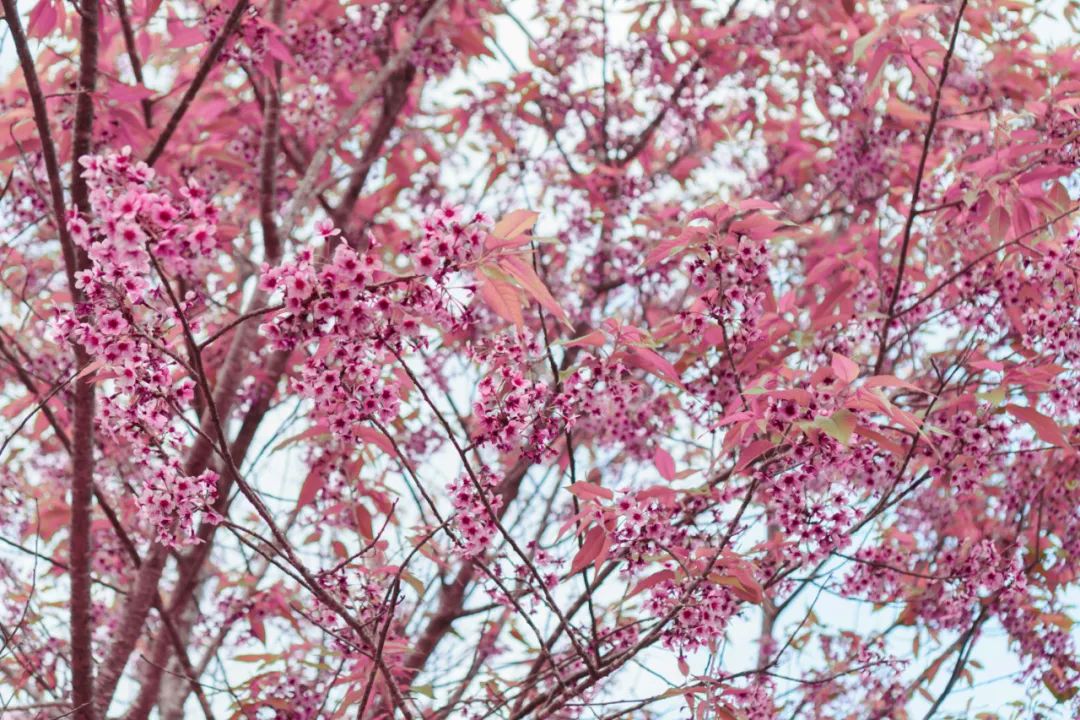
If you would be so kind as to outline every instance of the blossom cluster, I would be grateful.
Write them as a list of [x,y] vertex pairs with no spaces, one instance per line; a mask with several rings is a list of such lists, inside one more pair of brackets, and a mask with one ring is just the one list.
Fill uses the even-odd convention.
[[454,519],[459,538],[461,552],[466,556],[474,556],[487,552],[498,532],[496,523],[499,511],[502,506],[502,498],[498,491],[499,477],[488,471],[482,471],[474,478],[468,475],[461,476],[450,483],[447,489],[455,511]]
[[216,232],[217,211],[194,180],[179,188],[176,194],[154,189],[154,171],[124,151],[79,158],[88,187],[92,214],[85,218],[72,209],[67,221],[73,240],[86,253],[91,265],[75,274],[82,301],[69,310],[58,312],[51,325],[56,340],[82,345],[102,376],[111,379],[112,391],[101,394],[96,421],[98,432],[128,452],[139,511],[159,542],[176,546],[194,542],[194,520],[202,514],[211,521],[216,517],[211,509],[216,496],[217,475],[210,470],[188,475],[177,453],[187,444],[177,412],[192,406],[196,385],[190,377],[181,379],[182,366],[175,357],[184,353],[183,333],[198,330],[199,297],[193,292],[176,299],[168,285],[172,278],[191,279],[201,272],[219,248]]
[[680,314],[683,330],[696,340],[702,340],[710,319],[723,330],[728,352],[740,355],[762,335],[758,324],[764,312],[765,287],[768,283],[768,250],[764,240],[756,240],[747,235],[722,232],[712,237],[702,245],[700,254],[687,261],[687,268],[692,286],[703,294],[691,309]]

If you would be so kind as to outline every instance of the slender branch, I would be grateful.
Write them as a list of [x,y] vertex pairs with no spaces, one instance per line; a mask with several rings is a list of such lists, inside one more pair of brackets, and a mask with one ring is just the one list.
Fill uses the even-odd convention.
[[[277,202],[277,186],[276,182],[281,108],[281,61],[274,59],[273,64],[273,75],[266,78],[266,91],[264,95],[265,108],[260,153],[259,211],[264,245],[264,253],[267,262],[274,266],[282,253],[282,243],[279,235],[275,217]],[[283,11],[283,0],[272,0],[270,12],[272,22],[276,25],[280,25]]]
[[930,114],[930,118],[918,164],[912,197],[903,233],[896,276],[883,322],[878,356],[874,366],[874,375],[881,373],[888,347],[889,328],[895,316],[895,308],[901,291],[912,234],[914,221],[918,214],[918,203],[920,198],[924,176],[935,130],[939,116],[941,97],[945,86],[960,30],[961,22],[969,0],[961,0],[952,32],[949,45],[943,61],[941,75],[938,81]]
[[15,0],[2,0],[5,19],[9,27],[33,110],[35,124],[42,147],[42,155],[47,174],[54,218],[59,234],[69,289],[76,298],[78,293],[74,274],[78,268],[76,247],[70,235],[67,224],[63,185],[60,174],[60,166],[50,126],[46,103],[25,33],[20,20]]
[[153,166],[160,157],[213,68],[226,44],[237,27],[244,12],[249,4],[249,0],[237,0],[229,16],[208,50],[179,104],[170,117],[146,159],[148,165]]
[[[137,50],[135,37],[126,4],[126,0],[116,0],[117,13],[119,17],[127,54],[131,64],[133,74],[137,83],[145,89],[145,83],[142,68],[142,62]],[[150,98],[144,97],[140,102],[143,114],[144,123],[147,128],[152,127],[152,104]]]

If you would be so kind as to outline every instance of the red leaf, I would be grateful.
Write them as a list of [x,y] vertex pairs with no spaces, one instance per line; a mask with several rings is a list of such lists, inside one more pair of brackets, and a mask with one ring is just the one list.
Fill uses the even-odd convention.
[[602,527],[595,526],[589,530],[581,547],[575,555],[572,561],[570,574],[575,575],[599,557],[606,538],[606,533]]
[[630,592],[628,596],[634,596],[660,583],[670,579],[674,579],[675,574],[671,569],[666,569],[655,573],[643,579],[636,584]]
[[896,387],[908,389],[922,393],[929,394],[934,394],[913,384],[901,380],[891,375],[879,375],[870,377],[865,381],[864,386],[868,388],[883,387]]
[[488,244],[497,247],[521,244],[512,242],[532,229],[538,217],[538,213],[522,209],[513,211],[506,215],[496,224],[491,233],[496,242]]
[[989,221],[990,237],[995,243],[1000,244],[1004,241],[1011,223],[1010,215],[1002,206],[998,206],[991,212]]
[[849,384],[859,377],[859,366],[851,360],[837,353],[833,353],[831,364],[833,371],[842,382]]
[[392,443],[388,437],[378,430],[367,427],[356,428],[356,433],[364,440],[377,446],[388,454],[393,455],[395,451]]
[[762,439],[753,442],[742,451],[739,458],[739,462],[735,469],[735,472],[740,472],[774,446],[770,440]]
[[614,498],[614,493],[612,490],[590,482],[577,482],[568,486],[566,489],[573,494],[583,500],[597,499],[601,498],[610,500]]
[[363,537],[368,540],[372,540],[374,537],[372,517],[367,508],[361,503],[357,502],[354,508],[354,512],[359,533]]
[[122,103],[131,103],[136,102],[153,97],[154,93],[148,89],[140,85],[129,85],[121,83],[111,83],[108,93],[108,97]]
[[650,268],[664,260],[679,250],[685,249],[688,240],[685,237],[680,236],[660,243],[648,254],[644,262],[644,267]]
[[40,0],[29,15],[26,33],[28,37],[41,38],[50,34],[57,26],[59,15],[53,4],[53,0]]
[[499,267],[518,282],[537,302],[563,322],[569,322],[563,310],[551,295],[547,288],[531,266],[519,257],[511,256],[500,258],[498,263]]
[[262,619],[254,616],[249,616],[248,620],[251,629],[252,635],[265,644],[266,640],[266,636],[265,627]]
[[640,500],[650,500],[655,499],[668,506],[672,505],[675,501],[677,494],[675,491],[668,487],[656,485],[644,489],[635,493],[635,497]]
[[1004,407],[1010,414],[1031,426],[1035,431],[1037,436],[1048,443],[1070,450],[1075,453],[1076,449],[1070,445],[1068,438],[1062,429],[1057,425],[1053,419],[1031,408],[1010,404]]
[[170,10],[171,17],[167,22],[167,27],[169,38],[168,48],[185,48],[204,43],[206,39],[200,30],[195,27],[189,27],[181,20],[173,15]]
[[679,374],[672,364],[654,351],[645,347],[629,347],[630,359],[638,366],[681,388],[684,388]]
[[105,360],[97,360],[86,365],[72,380],[78,380],[92,374],[102,367],[105,364]]
[[606,335],[600,330],[592,330],[584,335],[562,343],[565,347],[584,346],[603,347],[606,341]]
[[657,448],[654,454],[653,460],[656,467],[662,477],[669,482],[674,480],[676,476],[676,468],[674,460],[670,454],[661,448]]
[[515,287],[507,282],[489,277],[485,277],[480,280],[478,288],[478,294],[491,310],[504,319],[520,327],[524,326],[520,295]]
[[325,484],[327,478],[325,472],[320,468],[316,467],[311,470],[305,480],[298,497],[297,504],[297,508],[301,508],[311,503],[314,499],[319,491]]

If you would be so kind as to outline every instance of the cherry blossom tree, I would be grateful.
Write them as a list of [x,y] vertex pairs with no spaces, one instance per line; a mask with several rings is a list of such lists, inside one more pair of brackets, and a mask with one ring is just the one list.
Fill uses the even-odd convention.
[[1080,570],[1080,255],[1075,177],[1080,161],[1080,49],[1035,28],[1074,38],[1075,3],[1047,18],[1038,0],[844,0],[837,2],[706,0],[3,0],[5,77],[0,88],[0,407],[0,714],[14,718],[600,718],[763,718],[1076,717],[1080,669],[1069,612]]

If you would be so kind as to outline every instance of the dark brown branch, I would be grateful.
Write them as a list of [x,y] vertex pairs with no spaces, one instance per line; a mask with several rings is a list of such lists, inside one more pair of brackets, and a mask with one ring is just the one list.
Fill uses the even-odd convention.
[[[81,345],[75,345],[75,356],[80,375],[75,381],[72,437],[74,444],[72,455],[72,480],[69,552],[71,597],[70,601],[72,694],[76,720],[91,720],[95,717],[93,635],[91,611],[92,515],[94,479],[94,450],[95,382],[92,374],[84,374],[91,358]],[[76,211],[85,217],[90,215],[89,189],[78,160],[92,152],[94,120],[94,97],[97,75],[98,45],[99,41],[98,0],[81,0],[81,14],[78,94],[76,100],[72,156],[72,201]],[[80,270],[89,266],[89,260],[84,251],[76,250],[77,265]]]
[[78,265],[75,247],[67,227],[63,186],[60,175],[60,165],[51,131],[46,103],[25,33],[20,20],[15,0],[2,0],[5,18],[10,30],[33,110],[35,124],[42,147],[42,154],[48,179],[54,220],[57,225],[69,288],[74,296],[76,292],[75,275]]
[[[126,6],[126,0],[116,0],[117,12],[119,17],[127,53],[131,64],[133,73],[137,83],[145,89],[144,79],[142,69],[142,63],[138,53],[133,30]],[[150,98],[143,98],[140,103],[142,109],[144,122],[147,128],[152,127],[152,106]]]
[[926,167],[939,114],[941,97],[945,86],[959,33],[961,24],[968,0],[961,0],[948,48],[943,61],[941,75],[938,81],[931,110],[930,117],[916,174],[912,197],[903,233],[896,276],[883,322],[879,350],[874,367],[874,375],[881,373],[888,347],[889,328],[894,318],[895,308],[901,291],[915,218],[918,214],[918,206]]
[[[277,186],[276,181],[281,109],[281,61],[276,59],[273,63],[273,75],[266,78],[266,91],[264,97],[265,108],[260,151],[260,191],[259,200],[260,222],[263,235],[265,261],[275,266],[282,253],[282,242],[278,232],[275,216],[277,201]],[[271,7],[271,20],[276,25],[280,24],[283,7],[282,0],[273,0]]]
[[237,27],[244,12],[249,4],[249,0],[237,0],[236,4],[208,50],[178,106],[170,117],[146,159],[148,165],[154,165],[164,151],[167,145],[213,68],[225,45]]

